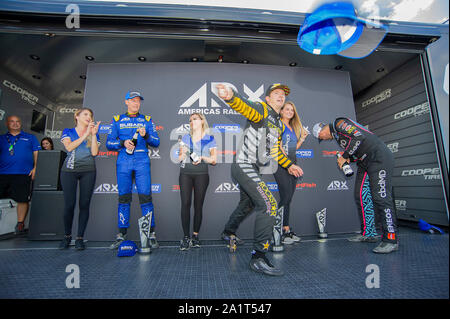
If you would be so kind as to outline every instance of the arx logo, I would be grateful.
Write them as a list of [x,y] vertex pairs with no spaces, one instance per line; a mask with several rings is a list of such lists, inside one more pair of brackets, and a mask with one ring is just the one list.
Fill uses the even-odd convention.
[[160,153],[160,149],[158,148],[152,148],[151,150],[150,148],[148,153],[150,158],[153,159],[160,159],[161,157],[159,153]]
[[239,192],[239,185],[237,184],[225,182],[221,184],[216,188],[215,193],[232,193]]
[[103,183],[104,184],[100,184],[99,186],[95,188],[94,193],[95,194],[105,194],[118,193],[118,186],[117,184],[113,184]]
[[328,191],[333,191],[348,190],[347,182],[345,181],[332,181],[327,188]]
[[[189,115],[196,112],[204,114],[239,114],[230,108],[221,108],[224,102],[219,98],[216,87],[217,84],[223,84],[237,91],[237,88],[233,84],[224,82],[209,82],[209,86],[206,82],[186,100],[180,105],[179,115]],[[264,84],[254,91],[245,84],[243,84],[243,90],[249,100],[261,102],[260,96],[264,94]],[[198,109],[193,109],[191,108],[198,104]],[[210,98],[208,101],[208,87],[209,89]]]

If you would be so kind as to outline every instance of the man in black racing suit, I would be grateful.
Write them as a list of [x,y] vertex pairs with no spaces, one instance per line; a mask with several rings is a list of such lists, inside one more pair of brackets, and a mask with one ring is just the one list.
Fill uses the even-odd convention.
[[230,217],[223,234],[234,236],[239,225],[253,210],[256,214],[254,233],[254,242],[250,267],[254,271],[270,275],[283,275],[283,272],[272,265],[265,255],[270,245],[275,221],[279,213],[276,200],[260,176],[262,172],[273,174],[279,165],[296,177],[303,175],[302,169],[298,166],[293,164],[281,151],[281,137],[284,127],[279,115],[281,109],[290,90],[287,86],[280,84],[272,84],[266,92],[266,103],[252,102],[242,97],[236,92],[221,84],[217,84],[218,94],[231,108],[245,116],[247,120],[246,127],[238,148],[235,162],[231,167],[232,177],[239,183],[240,193],[240,202]]
[[355,184],[355,200],[357,206],[361,212],[361,202],[358,190],[362,189],[362,185],[368,175],[375,213],[381,219],[382,237],[382,242],[372,251],[376,253],[388,253],[398,250],[398,241],[396,221],[396,215],[392,191],[392,178],[394,166],[394,161],[393,154],[379,138],[362,125],[350,119],[344,117],[340,117],[328,125],[324,125],[320,123],[316,124],[313,130],[315,135],[320,140],[329,140],[334,138],[337,142],[344,150],[342,157],[338,157],[338,164],[340,168],[346,162],[357,162],[358,167]]

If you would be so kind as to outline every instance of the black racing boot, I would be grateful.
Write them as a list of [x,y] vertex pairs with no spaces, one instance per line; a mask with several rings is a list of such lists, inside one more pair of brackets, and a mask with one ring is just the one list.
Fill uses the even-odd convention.
[[261,273],[272,276],[280,276],[284,275],[283,271],[277,268],[271,264],[264,253],[258,252],[254,252],[256,253],[252,253],[252,257],[249,265],[250,267],[253,271]]

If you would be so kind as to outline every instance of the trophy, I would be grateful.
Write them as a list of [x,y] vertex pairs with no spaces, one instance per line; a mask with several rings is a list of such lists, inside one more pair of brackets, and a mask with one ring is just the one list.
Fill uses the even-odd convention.
[[328,236],[326,232],[325,233],[326,219],[326,208],[323,209],[315,214],[318,225],[319,231],[319,238],[327,238]]
[[139,252],[143,254],[147,254],[151,253],[151,249],[149,241],[150,235],[150,230],[152,215],[153,211],[150,211],[150,212],[138,219],[140,237],[141,245]]
[[283,206],[278,209],[278,213],[276,217],[275,223],[273,229],[273,242],[272,251],[276,252],[280,252],[284,250],[284,247],[281,242],[282,238],[283,216],[284,208]]

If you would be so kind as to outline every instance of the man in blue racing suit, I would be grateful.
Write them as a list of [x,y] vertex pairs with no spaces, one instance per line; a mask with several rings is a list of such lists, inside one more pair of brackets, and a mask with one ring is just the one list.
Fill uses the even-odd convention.
[[[119,196],[118,213],[118,224],[119,232],[115,242],[109,247],[112,249],[117,249],[121,242],[126,240],[127,230],[129,226],[130,207],[132,198],[133,177],[134,177],[141,208],[142,216],[151,216],[146,214],[152,213],[149,241],[152,248],[158,247],[154,230],[155,225],[154,218],[154,209],[152,201],[150,160],[148,152],[148,146],[159,147],[160,140],[150,116],[145,116],[139,113],[142,99],[144,100],[140,93],[136,91],[130,91],[126,94],[125,101],[127,108],[127,113],[114,116],[111,123],[111,130],[107,138],[106,147],[110,150],[119,151],[116,167],[117,179]],[[133,136],[137,132],[139,132],[136,145],[132,142]]]

